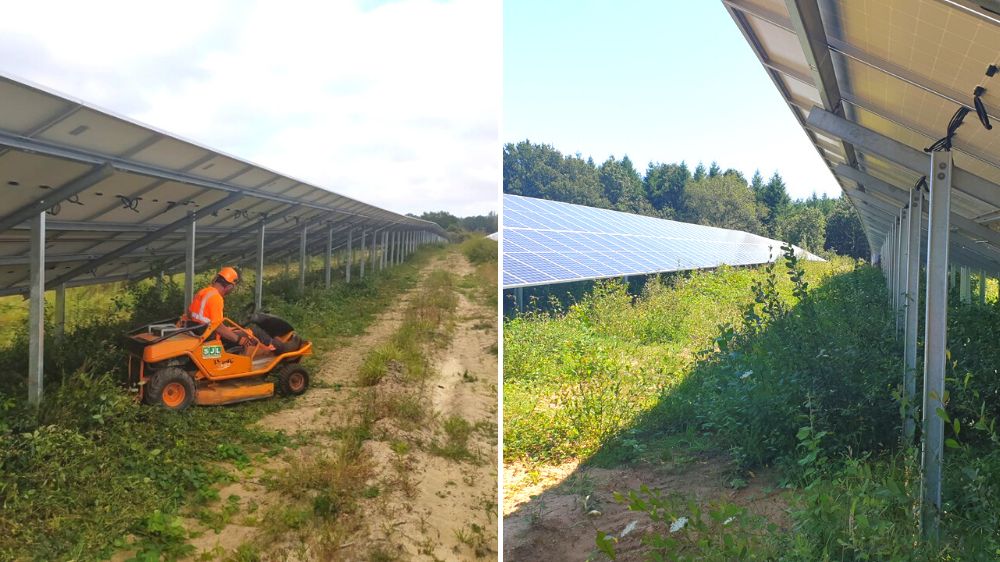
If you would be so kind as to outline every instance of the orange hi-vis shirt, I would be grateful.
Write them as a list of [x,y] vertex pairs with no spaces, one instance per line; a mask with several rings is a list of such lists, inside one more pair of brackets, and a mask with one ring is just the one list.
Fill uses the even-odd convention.
[[197,292],[194,297],[188,311],[188,315],[191,320],[202,323],[209,323],[204,333],[210,334],[222,323],[223,317],[223,307],[224,301],[222,296],[214,286],[208,286]]

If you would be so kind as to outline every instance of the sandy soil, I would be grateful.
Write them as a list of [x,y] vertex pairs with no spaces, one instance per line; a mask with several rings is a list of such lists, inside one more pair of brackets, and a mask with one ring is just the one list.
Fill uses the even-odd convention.
[[[379,400],[401,394],[415,394],[428,403],[432,418],[418,428],[403,427],[389,419],[378,420],[373,438],[364,447],[376,469],[371,484],[382,484],[387,493],[365,504],[356,533],[344,544],[343,559],[364,559],[374,544],[404,560],[454,560],[477,559],[476,550],[495,560],[497,548],[496,496],[497,484],[497,357],[488,351],[497,341],[496,308],[489,309],[460,295],[453,338],[448,347],[434,354],[432,378],[416,389],[403,383],[392,371],[375,389]],[[267,475],[288,471],[296,461],[308,459],[336,447],[329,431],[345,427],[355,420],[359,402],[356,378],[367,351],[389,340],[398,329],[411,297],[432,269],[445,269],[460,277],[473,269],[461,255],[453,251],[425,268],[417,288],[402,296],[398,304],[378,317],[365,333],[352,339],[324,358],[323,367],[313,375],[314,382],[324,383],[296,399],[294,406],[272,414],[259,422],[264,427],[300,437],[307,443],[276,458],[256,459],[252,466],[236,473],[236,481],[220,490],[220,506],[232,495],[238,496],[239,512],[220,532],[207,529],[194,520],[186,520],[189,530],[201,535],[189,541],[199,553],[228,554],[260,533],[245,515],[252,507],[258,515],[286,500],[268,489],[261,482]],[[453,461],[428,453],[428,444],[442,440],[441,421],[454,414],[484,428],[469,440],[476,461]],[[262,552],[264,560],[315,560],[310,544],[303,544],[300,536],[266,545]],[[390,444],[400,439],[420,445],[402,455]],[[490,320],[488,328],[472,328],[485,322]]]
[[[720,499],[746,507],[750,512],[767,517],[769,521],[782,526],[788,526],[785,500],[775,486],[773,474],[754,474],[745,488],[735,490],[726,487],[725,480],[730,468],[728,459],[719,455],[698,454],[680,464],[640,465],[612,469],[582,468],[575,462],[554,466],[529,468],[517,463],[509,463],[504,466],[504,493],[503,560],[521,562],[562,560],[569,561],[600,560],[607,559],[596,550],[595,539],[598,530],[618,537],[617,560],[645,560],[640,538],[655,527],[645,514],[632,512],[614,500],[614,492],[625,493],[645,485],[668,494],[675,493],[703,502]],[[621,536],[631,524],[632,530]]]
[[[436,355],[433,362],[433,376],[419,389],[408,388],[390,377],[378,386],[381,397],[416,391],[427,401],[434,420],[418,429],[390,420],[381,420],[377,426],[382,436],[366,444],[380,468],[380,479],[401,482],[383,504],[376,505],[367,519],[393,521],[391,526],[382,525],[371,538],[385,540],[405,559],[424,560],[469,560],[497,558],[497,409],[497,356],[488,351],[498,340],[496,308],[483,306],[460,292],[453,338],[449,346]],[[390,442],[394,440],[413,442],[443,442],[442,422],[452,416],[459,416],[478,428],[468,442],[473,459],[455,460],[436,456],[423,447],[402,456],[391,450]],[[461,255],[452,254],[440,267],[460,277],[474,271]]]

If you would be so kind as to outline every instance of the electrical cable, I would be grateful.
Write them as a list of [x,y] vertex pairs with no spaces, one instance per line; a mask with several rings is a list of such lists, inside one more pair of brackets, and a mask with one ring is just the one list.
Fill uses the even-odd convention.
[[931,152],[943,150],[950,150],[952,146],[952,138],[955,134],[957,130],[963,123],[964,118],[970,111],[969,107],[961,106],[955,113],[950,120],[946,130],[946,136],[940,139],[928,147],[923,150],[926,152]]

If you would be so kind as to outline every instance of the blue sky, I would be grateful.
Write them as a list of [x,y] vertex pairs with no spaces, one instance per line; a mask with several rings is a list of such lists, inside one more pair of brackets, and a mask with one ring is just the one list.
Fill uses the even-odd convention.
[[525,140],[552,145],[565,154],[580,153],[601,162],[611,154],[619,158],[627,154],[642,172],[650,161],[670,162],[686,161],[692,169],[700,161],[740,170],[749,178],[757,168],[767,179],[776,169],[783,177],[793,198],[805,198],[815,192],[837,197],[841,191],[722,4],[720,0],[600,1],[550,1],[504,0],[503,141],[510,142]]

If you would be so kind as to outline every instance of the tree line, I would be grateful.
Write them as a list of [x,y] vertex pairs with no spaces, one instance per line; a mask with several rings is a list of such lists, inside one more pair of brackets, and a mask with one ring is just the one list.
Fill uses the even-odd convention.
[[789,242],[812,251],[827,250],[856,257],[869,257],[869,248],[859,217],[847,197],[834,198],[813,196],[803,200],[792,200],[778,171],[765,181],[758,170],[748,182],[742,173],[732,168],[724,170],[714,161],[707,168],[700,162],[692,172],[686,163],[650,163],[641,175],[627,155],[617,160],[613,155],[598,166],[592,158],[583,159],[581,155],[564,155],[553,146],[526,141],[505,144],[503,155],[503,188],[505,193],[548,199],[680,221],[745,231]]
[[413,217],[436,223],[445,230],[454,232],[465,231],[469,232],[476,231],[491,234],[498,231],[498,215],[494,212],[490,212],[486,215],[481,215],[465,217],[459,217],[446,211],[437,211],[433,212],[424,212],[420,216],[410,213],[407,215]]

